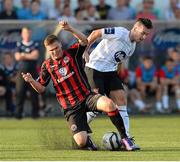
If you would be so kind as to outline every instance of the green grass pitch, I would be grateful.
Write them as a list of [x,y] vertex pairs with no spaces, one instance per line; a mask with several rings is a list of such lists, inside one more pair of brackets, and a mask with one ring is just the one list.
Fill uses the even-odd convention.
[[102,137],[105,132],[110,131],[115,131],[115,130],[109,119],[105,117],[103,118],[98,118],[90,124],[94,132],[92,137],[97,144],[100,148],[100,150],[95,152],[91,151],[85,151],[72,149],[72,139],[69,131],[67,128],[67,124],[64,118],[47,118],[35,120],[29,119],[24,119],[20,121],[13,119],[0,119],[0,160],[65,160],[63,161],[70,160],[76,161],[83,160],[115,161],[114,160],[120,161],[127,160],[129,161],[136,160],[136,161],[141,160],[145,161],[152,160],[167,160],[165,161],[174,160],[180,160],[180,116],[152,116],[148,117],[138,116],[131,116],[131,134],[135,135],[136,143],[142,147],[142,151],[132,152],[110,151],[103,150],[102,141]]

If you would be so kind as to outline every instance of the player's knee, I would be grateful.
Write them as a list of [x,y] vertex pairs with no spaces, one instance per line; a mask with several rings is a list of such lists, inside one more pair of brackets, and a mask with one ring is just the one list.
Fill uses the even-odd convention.
[[87,135],[86,135],[83,133],[80,132],[74,135],[74,139],[77,144],[80,148],[84,147],[86,145]]
[[86,144],[86,140],[83,139],[81,140],[76,141],[77,145],[81,148],[83,148]]
[[106,111],[107,113],[110,112],[114,111],[116,109],[115,106],[115,105],[112,100],[108,99],[106,102]]

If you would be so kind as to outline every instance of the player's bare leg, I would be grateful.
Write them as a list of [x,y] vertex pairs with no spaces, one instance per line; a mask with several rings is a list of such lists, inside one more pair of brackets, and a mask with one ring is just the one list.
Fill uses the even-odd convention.
[[92,150],[95,151],[97,150],[97,147],[93,142],[90,137],[87,133],[86,131],[82,131],[80,132],[79,132],[75,134],[74,135],[73,137],[76,143],[80,149]]

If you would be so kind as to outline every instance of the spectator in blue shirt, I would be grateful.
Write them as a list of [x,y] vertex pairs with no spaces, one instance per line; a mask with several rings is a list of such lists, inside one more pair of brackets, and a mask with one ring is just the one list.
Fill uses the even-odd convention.
[[31,3],[31,9],[28,14],[27,17],[27,19],[32,20],[45,20],[46,19],[46,15],[40,10],[40,2],[36,0],[32,0]]
[[30,1],[28,0],[21,0],[22,7],[17,10],[18,19],[27,19],[27,16],[30,11]]

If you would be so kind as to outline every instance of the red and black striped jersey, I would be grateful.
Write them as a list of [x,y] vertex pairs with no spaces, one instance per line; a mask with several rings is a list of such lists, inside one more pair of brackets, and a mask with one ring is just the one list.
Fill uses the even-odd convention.
[[51,58],[44,61],[42,65],[40,75],[38,79],[39,83],[43,85],[43,86],[47,86],[50,80],[54,81],[53,82],[53,85],[56,91],[56,95],[58,100],[60,104],[64,109],[71,108],[72,108],[83,101],[87,96],[90,92],[90,87],[86,76],[84,70],[83,65],[83,61],[82,56],[86,47],[87,46],[83,46],[78,43],[76,43],[68,49],[63,51],[63,55],[61,59],[57,61],[58,60],[52,60]]

